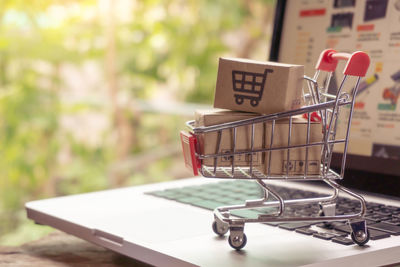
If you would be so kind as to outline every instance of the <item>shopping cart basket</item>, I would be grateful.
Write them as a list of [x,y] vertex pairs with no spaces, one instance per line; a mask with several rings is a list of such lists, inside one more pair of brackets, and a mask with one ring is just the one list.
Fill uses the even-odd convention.
[[271,69],[265,69],[264,73],[257,73],[241,71],[233,70],[232,73],[232,78],[233,90],[238,93],[234,95],[236,103],[239,105],[243,104],[244,99],[249,99],[251,105],[254,107],[258,105],[260,100],[261,100],[264,89],[264,86],[267,78],[267,74],[274,71]]
[[[316,72],[313,78],[303,77],[306,85],[303,97],[307,105],[299,109],[206,127],[195,127],[194,121],[187,122],[190,132],[181,131],[182,142],[186,165],[191,167],[195,174],[200,173],[203,177],[216,178],[226,178],[255,180],[261,187],[263,191],[262,199],[248,200],[243,204],[219,207],[214,210],[214,220],[212,227],[215,233],[222,236],[230,230],[229,243],[233,248],[238,250],[244,247],[247,241],[244,229],[245,223],[260,222],[321,222],[328,224],[334,221],[347,221],[352,229],[351,237],[356,244],[363,245],[369,241],[369,233],[364,216],[366,209],[366,205],[362,196],[340,185],[335,181],[343,178],[353,109],[360,79],[364,77],[369,66],[369,56],[363,52],[356,52],[352,54],[339,53],[331,49],[322,52],[316,66]],[[300,199],[285,199],[267,184],[268,180],[281,179],[291,181],[301,181],[322,180],[332,188],[332,194],[328,196]],[[291,155],[302,149],[305,154],[301,172],[291,172],[291,165],[284,166],[281,173],[270,173],[272,156],[278,152],[284,155],[286,164],[290,163]],[[351,214],[336,215],[336,202],[340,192],[359,201],[360,205],[359,211]],[[333,73],[339,60],[347,60],[343,78],[337,91],[336,95],[328,94],[327,89]],[[318,205],[319,212],[313,216],[285,216],[285,208],[302,205]],[[305,142],[299,144],[293,142],[295,136],[292,136],[293,120],[298,116],[303,116],[307,126],[303,133]],[[238,218],[231,215],[229,211],[259,208],[273,210],[268,214],[261,214],[256,218]],[[248,150],[237,150],[236,135],[241,127],[249,128],[251,140]],[[215,153],[202,153],[201,142],[204,134],[212,133],[217,136]],[[278,139],[275,130],[277,123],[283,119],[287,121],[287,141],[277,146],[273,143]],[[255,146],[255,127],[262,125],[269,139],[261,149]],[[223,131],[230,131],[233,137],[232,148],[228,153],[220,151],[221,138]],[[314,147],[320,147],[320,157],[317,172],[310,172],[309,155]],[[340,150],[342,156],[340,173],[330,169],[333,150]],[[316,121],[320,121],[321,129],[321,136],[318,141],[310,139],[311,132],[310,127]],[[258,154],[263,160],[266,168],[260,170],[253,161],[253,154]],[[235,157],[249,155],[248,162],[246,166],[236,164]],[[350,87],[349,93],[344,89],[346,82],[352,80],[356,84]],[[231,161],[229,166],[218,164],[228,156]],[[267,202],[269,194],[276,200]],[[297,131],[296,135],[302,134]]]

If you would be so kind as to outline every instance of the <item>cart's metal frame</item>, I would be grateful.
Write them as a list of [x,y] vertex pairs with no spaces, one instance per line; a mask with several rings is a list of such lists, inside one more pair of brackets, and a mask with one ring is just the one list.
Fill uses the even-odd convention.
[[[338,53],[332,49],[323,51],[317,64],[317,70],[313,78],[304,77],[309,92],[303,92],[304,99],[308,105],[300,109],[268,115],[206,127],[194,127],[194,121],[186,122],[196,140],[200,136],[207,133],[217,133],[217,142],[215,154],[201,154],[199,146],[194,153],[196,160],[200,162],[199,166],[194,166],[204,177],[218,178],[250,179],[256,181],[263,190],[263,197],[255,200],[247,200],[244,204],[219,207],[214,210],[214,218],[213,229],[215,233],[222,236],[230,230],[229,245],[238,250],[244,247],[247,241],[244,229],[245,223],[262,222],[319,222],[346,221],[350,224],[352,231],[351,238],[359,245],[363,245],[369,241],[369,233],[363,217],[366,211],[366,205],[362,196],[338,184],[335,180],[343,178],[354,104],[360,79],[364,76],[369,64],[369,56],[362,52],[357,52],[352,54]],[[322,180],[333,189],[330,196],[301,199],[285,199],[281,196],[265,182],[270,179],[281,179],[293,181],[306,180]],[[288,168],[280,175],[270,173],[272,151],[279,150],[286,152],[287,163],[289,162],[291,150],[300,148],[305,149],[305,167],[303,173],[294,175],[290,173]],[[291,145],[291,137],[293,116],[302,115],[307,118],[306,144]],[[359,211],[352,214],[335,215],[336,203],[340,191],[359,201],[360,205]],[[301,217],[290,217],[284,216],[285,208],[289,206],[305,205],[318,204],[321,210],[317,216]],[[271,139],[268,147],[254,149],[255,124],[271,124]],[[337,64],[337,60],[347,60],[343,78],[335,95],[328,94],[327,90],[333,73]],[[273,147],[276,120],[288,119],[288,140],[286,146]],[[244,209],[253,209],[264,207],[275,207],[276,211],[269,214],[262,214],[255,218],[238,218],[230,215],[230,211]],[[242,151],[236,151],[236,140],[238,127],[249,126],[251,130],[250,150]],[[310,174],[307,168],[308,164],[309,149],[314,146],[321,146],[321,162],[319,174]],[[340,172],[338,173],[330,169],[333,149],[338,143],[344,146]],[[310,126],[315,115],[320,119],[322,126],[322,139],[318,142],[310,142]],[[267,173],[263,173],[253,166],[253,153],[269,153]],[[344,107],[349,107],[346,129],[343,137],[337,139],[336,135],[339,114]],[[232,149],[230,153],[220,151],[222,131],[232,131],[233,141]],[[248,166],[244,167],[235,166],[235,156],[242,154],[250,155]],[[350,75],[356,77],[354,89],[350,93],[344,92],[343,88]],[[218,167],[218,158],[229,156],[231,160],[230,167]],[[325,80],[321,88],[318,82],[322,71],[326,74]],[[209,158],[213,159],[213,166],[204,166],[202,161]],[[268,201],[269,194],[274,197],[276,201]]]

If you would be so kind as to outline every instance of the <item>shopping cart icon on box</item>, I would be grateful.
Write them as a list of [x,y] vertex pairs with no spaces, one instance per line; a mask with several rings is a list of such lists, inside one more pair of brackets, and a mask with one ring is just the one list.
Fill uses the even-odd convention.
[[238,94],[234,94],[235,100],[238,105],[242,105],[245,99],[249,99],[250,103],[253,107],[257,106],[262,97],[267,76],[268,73],[272,73],[274,71],[271,69],[265,69],[264,73],[257,73],[234,70],[232,72],[233,91],[238,92]]

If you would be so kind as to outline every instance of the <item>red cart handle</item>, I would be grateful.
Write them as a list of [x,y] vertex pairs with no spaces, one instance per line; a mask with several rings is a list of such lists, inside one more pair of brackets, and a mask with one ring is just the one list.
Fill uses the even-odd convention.
[[360,51],[355,52],[351,54],[347,53],[340,53],[332,49],[326,49],[321,53],[316,65],[316,69],[324,71],[333,72],[336,68],[339,60],[347,60],[347,63],[344,69],[344,74],[353,76],[364,77],[368,69],[370,63],[370,59],[368,55],[364,52]]

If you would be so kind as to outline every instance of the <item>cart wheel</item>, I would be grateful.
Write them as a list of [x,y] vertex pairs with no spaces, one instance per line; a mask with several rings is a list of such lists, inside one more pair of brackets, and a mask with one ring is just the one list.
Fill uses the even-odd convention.
[[357,232],[356,233],[352,232],[351,235],[352,240],[358,245],[361,246],[365,245],[369,240],[370,238],[370,234],[368,228],[366,232],[360,230]]
[[244,100],[244,98],[242,97],[235,97],[235,100],[238,105],[239,105],[243,104]]
[[255,99],[252,99],[250,102],[250,104],[254,107],[256,107],[258,105],[259,101]]
[[217,222],[215,220],[212,224],[212,228],[215,234],[216,234],[221,237],[225,235],[228,231],[229,230],[227,225],[221,224],[221,226],[218,226]]
[[230,235],[228,239],[229,245],[233,248],[237,250],[241,250],[246,244],[247,242],[247,238],[245,234],[243,232],[243,237],[241,238],[237,235]]

